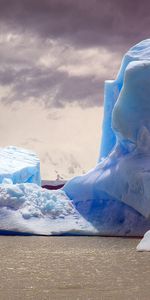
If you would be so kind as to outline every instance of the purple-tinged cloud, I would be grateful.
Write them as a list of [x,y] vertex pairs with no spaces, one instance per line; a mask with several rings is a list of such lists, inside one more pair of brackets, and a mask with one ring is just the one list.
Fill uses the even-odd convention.
[[0,99],[10,104],[13,101],[42,100],[48,107],[53,106],[60,107],[66,104],[75,102],[83,106],[88,106],[99,105],[103,103],[103,85],[104,79],[112,79],[116,76],[123,52],[130,46],[141,39],[147,38],[149,34],[149,28],[150,24],[149,13],[150,4],[149,1],[142,1],[107,0],[99,1],[81,0],[20,0],[0,0]]

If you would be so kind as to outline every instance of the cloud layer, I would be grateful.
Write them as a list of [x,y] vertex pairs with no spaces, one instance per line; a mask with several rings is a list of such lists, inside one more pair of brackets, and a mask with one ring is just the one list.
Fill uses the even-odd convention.
[[71,0],[45,0],[41,1],[37,0],[0,0],[0,61],[1,65],[0,72],[0,99],[5,103],[10,103],[14,101],[29,101],[27,100],[43,101],[47,107],[62,107],[66,104],[75,102],[83,107],[88,106],[100,106],[103,102],[103,83],[105,79],[111,79],[115,77],[120,63],[123,52],[127,50],[129,46],[140,40],[148,37],[150,21],[149,16],[149,1],[142,2],[137,0],[135,8],[135,1],[111,0],[100,1],[80,0],[75,1]]
[[44,38],[65,38],[70,41],[71,40],[76,44],[84,46],[91,45],[114,46],[116,42],[124,44],[134,43],[137,39],[146,38],[149,33],[149,27],[150,23],[149,16],[149,11],[150,5],[148,0],[139,1],[119,0],[81,0],[41,0],[0,0],[0,18],[5,25],[24,32],[28,30],[33,32]]

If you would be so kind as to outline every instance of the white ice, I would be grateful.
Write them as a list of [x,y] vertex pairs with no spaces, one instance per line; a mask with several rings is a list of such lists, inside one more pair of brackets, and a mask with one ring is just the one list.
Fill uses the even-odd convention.
[[136,250],[139,251],[150,251],[150,230],[145,233],[143,238],[137,246]]
[[8,146],[10,147],[0,148],[0,183],[4,182],[8,182],[8,180],[14,184],[17,183],[21,183],[26,182],[35,183],[39,185],[41,184],[40,171],[40,162],[36,154],[31,151],[24,149],[12,146]]
[[75,208],[70,200],[62,190],[56,191],[50,191],[40,187],[36,184],[31,183],[13,184],[7,183],[5,184],[0,184],[0,228],[1,232],[3,231],[18,232],[26,233],[47,235],[68,233],[85,234],[96,234],[97,232],[95,228],[81,216]]

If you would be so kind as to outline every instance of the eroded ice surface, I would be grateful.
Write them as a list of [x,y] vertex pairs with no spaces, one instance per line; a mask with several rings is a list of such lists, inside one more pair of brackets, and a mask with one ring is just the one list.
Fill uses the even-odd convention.
[[[97,166],[84,175],[75,177],[64,186],[64,190],[69,197],[76,203],[84,201],[86,206],[88,202],[92,203],[91,207],[99,206],[99,230],[100,234],[107,225],[106,233],[111,233],[118,234],[118,227],[122,236],[129,230],[131,235],[137,235],[145,232],[146,227],[150,227],[150,100],[150,61],[145,59],[150,56],[150,39],[134,47],[134,61],[130,61],[126,55],[117,79],[120,84],[120,89],[115,100],[111,96],[111,92],[107,97],[107,102],[109,99],[109,104],[108,111],[111,112],[111,126],[106,115],[104,117],[104,122],[106,126],[103,127],[106,144],[101,146],[106,155],[105,159],[101,160]],[[115,143],[109,151],[107,145],[110,147],[112,140],[106,129],[107,125],[111,127],[112,132],[115,137]],[[107,210],[108,218],[104,218],[105,214],[105,210]],[[130,222],[131,218],[128,216],[132,213],[132,222]],[[93,211],[90,210],[89,219]],[[114,201],[115,205],[113,207],[111,202]],[[125,231],[127,223],[129,228]],[[126,205],[121,206],[122,202]],[[112,218],[113,222],[108,221]],[[119,211],[122,218],[119,217]],[[93,221],[95,217],[93,214]]]
[[62,190],[56,191],[49,191],[35,184],[29,183],[24,183],[20,184],[0,184],[0,230],[2,231],[19,232],[37,234],[47,235],[56,234],[71,233],[78,234],[97,234],[97,230],[88,222],[83,218],[75,208],[73,204],[70,200]]
[[35,183],[39,185],[41,184],[40,169],[40,162],[36,154],[28,150],[12,146],[11,146],[4,148],[0,148],[0,183],[4,182],[8,182],[9,178],[9,182],[16,183],[21,183],[26,182]]
[[93,169],[85,175],[76,177],[74,178],[65,185],[64,190],[70,198],[76,202],[82,199],[84,201],[88,199],[95,201],[97,200],[101,201],[104,192],[108,194],[108,199],[112,198],[118,200],[127,204],[147,218],[150,218],[150,99],[150,61],[146,61],[136,61],[129,63],[124,73],[124,81],[122,89],[112,112],[112,125],[116,138],[116,144],[112,152]]
[[[103,123],[102,138],[100,148],[99,162],[101,158],[106,157],[111,151],[115,145],[116,141],[116,136],[113,130],[112,129],[112,113],[113,109],[123,85],[124,81],[124,75],[127,67],[130,62],[135,61],[150,61],[150,39],[146,39],[135,45],[124,55],[121,66],[116,79],[114,80],[107,80],[105,81],[104,90],[104,114]],[[148,77],[146,80],[148,81]]]

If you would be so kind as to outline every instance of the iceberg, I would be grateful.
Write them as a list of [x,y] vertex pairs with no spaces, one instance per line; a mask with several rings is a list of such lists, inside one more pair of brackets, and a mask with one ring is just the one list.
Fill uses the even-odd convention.
[[144,235],[143,239],[142,239],[138,245],[137,244],[136,250],[140,252],[146,251],[150,251],[150,230],[148,230]]
[[[64,190],[69,197],[73,200],[77,206],[80,201],[85,203],[79,206],[82,206],[82,212],[90,200],[91,207],[96,209],[99,216],[99,219],[93,214],[91,208],[87,219],[92,218],[92,221],[102,235],[106,227],[105,234],[112,235],[140,235],[150,226],[150,104],[149,100],[150,92],[150,38],[136,45],[127,52],[123,59],[120,71],[115,81],[106,82],[104,110],[103,133],[99,164],[85,175],[75,177],[64,186]],[[113,221],[111,223],[107,222],[109,218]],[[132,215],[132,222],[131,220],[130,215]]]
[[150,227],[150,100],[150,39],[138,43],[125,54],[118,74],[115,81],[105,81],[104,100],[104,109],[103,132],[99,160],[96,166],[86,174],[72,178],[60,189],[56,191],[49,191],[40,187],[40,166],[39,161],[36,155],[26,150],[13,147],[8,147],[0,150],[0,159],[1,163],[0,176],[0,228],[1,232],[19,232],[50,235],[55,234],[73,234],[119,236],[142,236]]
[[8,182],[14,184],[19,183],[23,183],[27,182],[32,183],[36,183],[37,185],[41,185],[40,166],[40,161],[37,156],[36,154],[31,151],[22,148],[11,146],[3,148],[0,148],[0,184],[3,183]]

